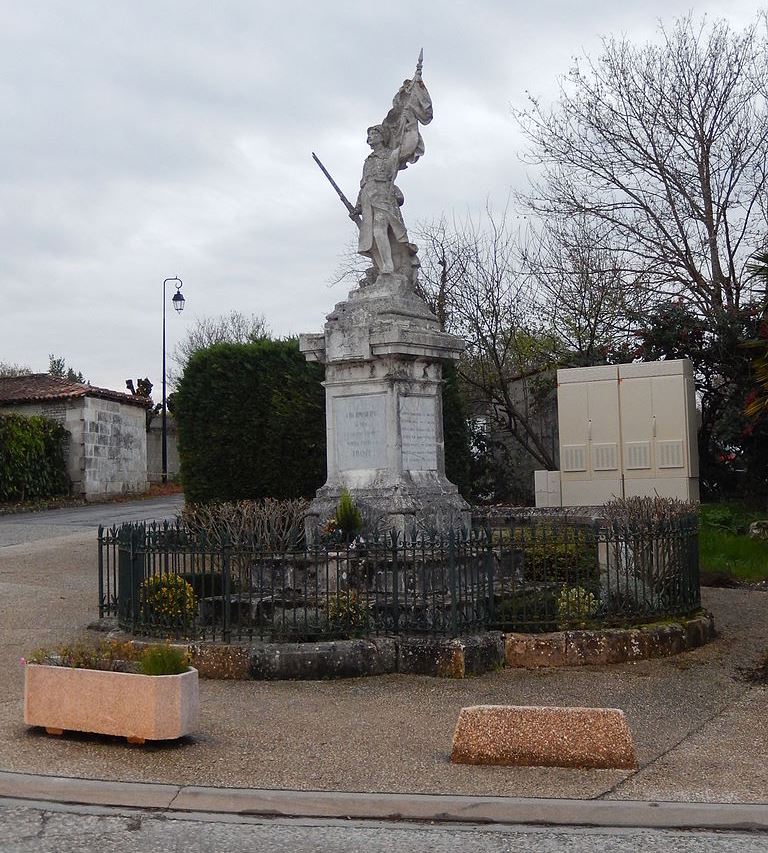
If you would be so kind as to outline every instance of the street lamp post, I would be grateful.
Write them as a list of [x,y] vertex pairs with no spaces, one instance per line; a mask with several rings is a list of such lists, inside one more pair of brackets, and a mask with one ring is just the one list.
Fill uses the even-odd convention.
[[173,307],[179,314],[184,310],[185,298],[181,292],[182,282],[178,277],[164,279],[163,286],[162,340],[162,483],[167,483],[168,476],[167,451],[167,402],[166,369],[166,286],[168,282],[176,282],[176,293],[172,296]]

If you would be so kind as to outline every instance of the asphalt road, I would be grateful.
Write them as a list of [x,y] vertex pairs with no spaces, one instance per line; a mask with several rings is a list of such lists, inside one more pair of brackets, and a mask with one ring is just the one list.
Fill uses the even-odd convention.
[[719,832],[640,830],[615,828],[583,829],[570,827],[490,826],[448,824],[416,824],[349,821],[268,819],[236,815],[152,813],[114,809],[37,805],[26,802],[0,801],[0,849],[5,853],[68,853],[107,853],[169,851],[232,853],[360,853],[501,853],[605,853],[636,853],[639,849],[651,853],[765,853],[768,849],[768,836],[745,832]]
[[99,525],[107,526],[132,521],[161,521],[174,518],[177,511],[183,506],[184,499],[182,494],[163,497],[115,503],[96,504],[76,507],[6,515],[0,515],[0,547],[15,545],[78,534],[97,529]]

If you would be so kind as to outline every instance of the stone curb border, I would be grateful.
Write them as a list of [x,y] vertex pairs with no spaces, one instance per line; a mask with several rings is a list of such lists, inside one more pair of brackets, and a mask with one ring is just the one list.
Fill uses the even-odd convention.
[[[703,645],[715,636],[713,617],[707,612],[687,619],[627,629],[579,630],[539,634],[506,634],[495,632],[453,639],[408,637],[342,640],[311,643],[279,643],[225,644],[201,642],[188,645],[191,662],[202,678],[246,680],[315,680],[371,676],[395,673],[457,678],[483,674],[506,666],[529,668],[620,663],[675,654]],[[111,631],[108,638],[143,645],[157,640],[137,640],[122,631]]]
[[765,804],[698,803],[519,798],[444,795],[373,793],[222,788],[155,783],[120,782],[26,774],[0,771],[0,798],[51,803],[153,810],[169,813],[199,813],[261,817],[449,822],[488,824],[563,825],[589,827],[625,827],[659,829],[691,829],[768,831],[768,809]]
[[630,662],[673,655],[704,645],[716,636],[713,616],[706,611],[689,618],[625,629],[581,630],[565,631],[542,634],[505,634],[505,666],[531,668],[611,664]]

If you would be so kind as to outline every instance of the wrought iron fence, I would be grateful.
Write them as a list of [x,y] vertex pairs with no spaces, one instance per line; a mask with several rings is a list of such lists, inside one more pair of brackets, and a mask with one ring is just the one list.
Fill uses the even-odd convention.
[[492,630],[535,632],[572,628],[639,623],[689,613],[699,607],[697,522],[695,516],[642,529],[608,523],[600,519],[551,512],[547,515],[527,513],[486,518],[470,529],[437,536],[391,534],[352,541],[315,542],[302,548],[275,552],[248,538],[237,541],[193,535],[181,525],[128,524],[99,530],[99,613],[117,618],[120,626],[137,634],[223,640],[309,641],[322,639],[398,635],[458,636]]

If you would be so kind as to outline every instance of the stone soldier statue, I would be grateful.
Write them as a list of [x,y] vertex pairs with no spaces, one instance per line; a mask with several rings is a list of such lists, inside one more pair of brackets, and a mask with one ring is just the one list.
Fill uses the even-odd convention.
[[367,141],[373,151],[365,160],[357,202],[350,214],[360,225],[358,252],[372,260],[377,276],[393,274],[404,275],[408,282],[413,282],[418,262],[416,257],[417,247],[410,242],[400,209],[404,199],[402,193],[395,184],[396,173],[417,161],[425,151],[418,125],[429,123],[433,117],[431,100],[421,75],[423,52],[421,53],[413,79],[405,81],[393,99],[393,105],[382,123],[368,128]]
[[446,476],[442,410],[442,365],[458,359],[465,346],[460,337],[445,332],[415,286],[418,269],[417,247],[411,243],[400,211],[404,198],[395,183],[399,171],[416,162],[425,151],[419,130],[432,120],[432,102],[421,77],[422,58],[420,54],[414,77],[401,85],[383,122],[368,129],[368,142],[372,150],[365,160],[357,203],[348,200],[316,155],[312,155],[359,229],[358,251],[372,262],[360,284],[327,315],[323,333],[302,335],[299,346],[307,359],[325,366],[328,477],[312,502],[306,524],[307,536],[313,536],[318,523],[334,514],[342,495],[347,491],[374,524],[403,536],[470,525],[469,507]]

